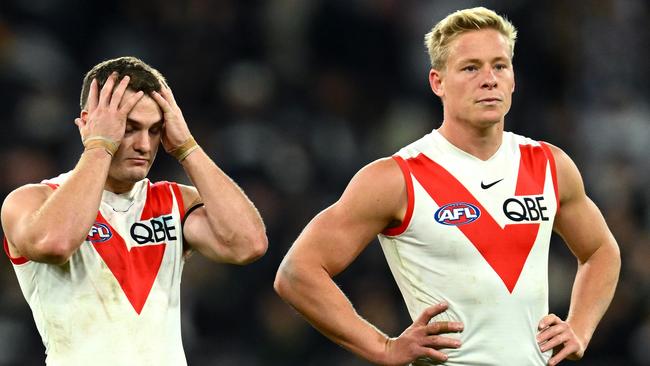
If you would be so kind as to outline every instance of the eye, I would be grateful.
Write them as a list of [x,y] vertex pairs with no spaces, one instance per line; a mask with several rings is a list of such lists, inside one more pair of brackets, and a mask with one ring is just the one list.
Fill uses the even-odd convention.
[[466,71],[473,72],[478,70],[478,67],[475,65],[468,65],[461,69],[462,71]]
[[495,65],[495,69],[499,70],[503,70],[508,68],[509,67],[505,64],[501,63]]
[[161,127],[154,127],[150,129],[149,128],[149,133],[153,135],[156,135],[160,134],[161,131]]

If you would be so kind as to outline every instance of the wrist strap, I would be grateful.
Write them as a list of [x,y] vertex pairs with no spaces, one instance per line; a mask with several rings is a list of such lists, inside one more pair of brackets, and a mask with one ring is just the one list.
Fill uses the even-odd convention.
[[199,146],[193,137],[190,137],[180,145],[169,151],[170,154],[174,157],[180,162],[181,162],[194,151],[199,148]]
[[93,149],[100,148],[104,148],[109,155],[114,156],[115,152],[118,150],[119,144],[113,140],[109,138],[101,136],[93,136],[87,138],[83,140],[83,144],[85,148],[84,151],[87,151]]

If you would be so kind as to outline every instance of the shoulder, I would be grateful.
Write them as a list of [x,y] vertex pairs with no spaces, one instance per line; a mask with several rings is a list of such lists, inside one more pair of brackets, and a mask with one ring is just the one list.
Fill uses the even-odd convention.
[[334,206],[348,213],[353,213],[368,217],[377,217],[392,220],[398,218],[406,205],[406,186],[402,171],[397,162],[398,158],[383,158],[372,162],[360,169],[351,180],[340,199]]
[[350,189],[359,189],[371,191],[377,191],[377,193],[388,193],[404,186],[404,181],[402,171],[399,165],[400,157],[389,157],[376,160],[368,164],[358,171],[352,179],[346,191]]
[[18,217],[23,213],[27,213],[32,212],[39,208],[55,190],[51,186],[44,184],[29,184],[20,187],[11,192],[5,199],[2,205],[1,215],[3,225],[13,222],[12,218]]
[[54,191],[53,187],[46,184],[27,184],[16,189],[9,194],[5,199],[3,203],[3,211],[5,206],[10,205],[19,204],[26,204],[35,201],[43,201],[47,199]]

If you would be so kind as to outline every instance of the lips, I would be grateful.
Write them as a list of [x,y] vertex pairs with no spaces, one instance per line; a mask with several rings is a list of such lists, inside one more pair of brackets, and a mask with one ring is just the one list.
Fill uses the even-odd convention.
[[148,164],[149,160],[145,158],[129,158],[126,160],[128,160],[134,163],[139,164]]
[[482,98],[477,101],[477,103],[488,103],[501,102],[502,100],[501,98],[495,97],[485,97],[487,98]]

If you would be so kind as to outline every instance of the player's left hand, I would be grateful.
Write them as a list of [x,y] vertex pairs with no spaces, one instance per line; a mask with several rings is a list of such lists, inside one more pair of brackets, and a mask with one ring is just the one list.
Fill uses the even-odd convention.
[[177,104],[170,88],[164,85],[163,85],[160,92],[153,91],[151,94],[152,98],[157,102],[163,113],[163,118],[164,122],[163,126],[162,143],[164,149],[168,152],[174,149],[182,144],[192,136],[190,132],[181,110]]
[[553,349],[553,355],[547,364],[551,366],[557,365],[561,361],[565,359],[574,360],[578,360],[582,358],[585,350],[585,346],[575,333],[570,323],[564,321],[554,314],[549,314],[542,319],[538,326],[539,333],[536,338],[542,352]]

